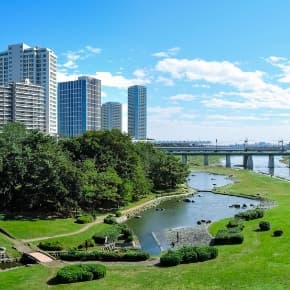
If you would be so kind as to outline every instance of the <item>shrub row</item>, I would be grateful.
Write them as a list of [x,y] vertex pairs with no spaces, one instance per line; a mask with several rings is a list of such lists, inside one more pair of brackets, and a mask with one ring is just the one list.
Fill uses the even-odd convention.
[[45,251],[60,251],[64,249],[64,246],[58,241],[51,241],[53,242],[46,241],[42,241],[44,242],[40,242],[38,245],[39,248]]
[[71,251],[67,253],[59,255],[62,260],[73,261],[87,261],[91,260],[114,261],[142,261],[147,260],[150,256],[148,253],[141,250],[133,250],[121,249],[123,250],[101,251],[92,251],[88,252],[78,251]]
[[204,261],[216,258],[218,254],[218,252],[217,248],[208,246],[202,246],[198,247],[186,246],[174,251],[170,250],[164,254],[160,257],[160,265],[163,266],[173,266],[177,265],[181,263],[192,263],[202,261]]
[[250,210],[243,212],[240,213],[235,215],[236,218],[243,219],[247,221],[250,220],[261,218],[264,216],[264,210],[262,209],[257,209]]
[[92,222],[93,220],[92,216],[88,215],[85,215],[77,217],[76,221],[74,222],[80,224],[84,224]]
[[214,239],[213,243],[216,245],[235,244],[240,244],[243,242],[244,238],[240,231],[238,230],[233,230],[234,228],[233,229],[221,230],[218,231]]
[[92,280],[99,279],[105,276],[106,272],[106,268],[104,265],[96,264],[79,264],[77,265],[72,265],[66,266],[61,269],[57,272],[56,279],[57,283],[71,283],[84,281],[88,281]]

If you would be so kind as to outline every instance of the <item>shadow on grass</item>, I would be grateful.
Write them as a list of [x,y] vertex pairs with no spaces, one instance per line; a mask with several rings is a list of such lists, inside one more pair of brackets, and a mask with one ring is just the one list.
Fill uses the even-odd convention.
[[51,279],[47,281],[47,284],[53,286],[51,285],[56,285],[61,284],[57,281],[56,277],[55,277],[51,278]]

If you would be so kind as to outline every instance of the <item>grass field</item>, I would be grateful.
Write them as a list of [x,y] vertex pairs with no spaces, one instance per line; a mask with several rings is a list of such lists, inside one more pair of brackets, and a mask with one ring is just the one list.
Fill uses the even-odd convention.
[[9,257],[20,257],[20,253],[16,251],[16,250],[12,248],[13,245],[4,235],[0,233],[0,247],[5,247],[6,249],[6,251]]
[[74,223],[75,219],[70,218],[66,219],[38,219],[28,219],[24,220],[22,219],[0,220],[0,227],[6,231],[14,237],[18,239],[22,239],[35,238],[45,236],[51,236],[59,234],[68,232],[75,231],[83,227],[84,225]]
[[[91,227],[87,230],[81,233],[64,237],[61,237],[44,240],[47,241],[58,241],[63,245],[65,249],[76,247],[81,244],[87,239],[91,239],[94,234],[99,233],[113,226],[111,225],[110,225],[102,223],[103,224],[96,224]],[[39,243],[40,242],[36,241],[31,244],[38,245]]]
[[[217,190],[221,192],[225,191],[234,194],[256,195],[277,201],[278,206],[267,210],[263,220],[270,221],[272,229],[268,232],[256,232],[260,220],[245,222],[245,228],[243,232],[245,239],[243,245],[219,246],[219,255],[217,259],[205,262],[193,264],[186,264],[170,268],[160,268],[155,266],[137,265],[108,265],[108,272],[106,277],[98,281],[86,282],[67,285],[59,285],[51,286],[46,283],[55,275],[57,268],[46,267],[38,265],[28,268],[20,268],[16,270],[0,273],[0,289],[22,290],[27,289],[33,290],[52,289],[121,289],[204,289],[255,289],[260,290],[269,289],[290,289],[290,208],[290,182],[288,182],[242,170],[238,171],[222,168],[206,168],[212,172],[232,175],[237,182],[234,184]],[[209,230],[213,233],[225,225],[226,220],[212,224]],[[276,238],[272,236],[272,231],[279,228],[284,231],[283,236]]]

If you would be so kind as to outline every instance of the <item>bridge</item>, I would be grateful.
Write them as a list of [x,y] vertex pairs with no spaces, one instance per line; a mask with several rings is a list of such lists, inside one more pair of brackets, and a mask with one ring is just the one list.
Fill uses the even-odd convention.
[[[184,147],[180,146],[168,147],[158,146],[158,148],[169,153],[182,156],[182,162],[187,165],[187,156],[197,156],[204,155],[204,164],[205,166],[209,165],[208,158],[210,156],[225,156],[226,160],[226,167],[231,168],[231,156],[243,156],[243,167],[246,169],[253,169],[253,156],[269,156],[268,165],[269,168],[275,168],[274,160],[274,156],[290,156],[290,151],[285,151],[284,148],[273,146],[259,147],[255,146],[251,147],[233,146],[220,146],[209,145],[205,146],[200,146]],[[290,161],[289,166],[290,168]]]

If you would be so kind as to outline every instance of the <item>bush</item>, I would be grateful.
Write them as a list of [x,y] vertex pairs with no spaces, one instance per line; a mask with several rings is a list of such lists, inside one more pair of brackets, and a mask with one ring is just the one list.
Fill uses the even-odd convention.
[[169,250],[168,252],[161,256],[160,261],[160,265],[163,266],[173,266],[177,265],[181,263],[192,263],[216,258],[218,254],[218,252],[217,248],[209,246],[198,246],[200,247],[185,246],[175,251]]
[[86,240],[81,244],[78,246],[78,249],[83,249],[83,248],[85,249],[89,247],[94,247],[95,245],[94,240],[92,239],[88,239]]
[[167,253],[163,254],[160,258],[160,265],[163,266],[175,266],[181,263],[181,258],[179,253],[180,252],[174,251],[169,250]]
[[109,224],[117,224],[116,218],[112,215],[109,215],[104,218],[104,223]]
[[264,212],[263,209],[252,209],[254,210],[250,210],[243,212],[240,213],[236,215],[235,214],[235,218],[238,218],[243,219],[247,221],[255,219],[262,218],[264,216]]
[[84,224],[89,223],[93,221],[92,216],[88,215],[82,215],[84,216],[80,216],[76,219],[75,223],[82,224]]
[[236,232],[235,232],[228,230],[219,230],[216,235],[214,240],[214,244],[218,245],[231,244],[240,244],[243,242],[244,238],[240,231]]
[[105,266],[97,264],[80,264],[76,265],[72,265],[66,266],[61,269],[57,272],[56,278],[57,282],[62,283],[71,283],[85,281],[89,281],[94,279],[98,279],[104,277],[106,273],[106,269]]
[[121,217],[122,216],[122,212],[119,210],[118,209],[115,213],[116,218],[117,217]]
[[238,231],[242,231],[244,229],[244,225],[242,220],[240,219],[235,219],[237,218],[233,219],[232,219],[228,222],[227,227],[228,229],[232,229],[234,228],[240,230]]
[[60,251],[64,249],[64,246],[58,241],[53,241],[51,242],[45,241],[41,242],[38,245],[39,248],[45,251]]
[[145,252],[141,250],[133,250],[121,249],[123,250],[101,251],[93,251],[89,252],[81,251],[71,251],[65,254],[61,254],[60,257],[62,260],[73,261],[100,260],[107,261],[142,261],[146,260],[150,257],[149,253]]
[[261,231],[269,231],[271,227],[269,222],[265,221],[261,221],[259,224],[259,227]]
[[125,242],[130,243],[128,242],[132,242],[134,239],[132,234],[129,235],[125,237]]
[[273,233],[273,236],[276,237],[282,236],[283,234],[283,230],[277,229],[279,230],[275,230]]

